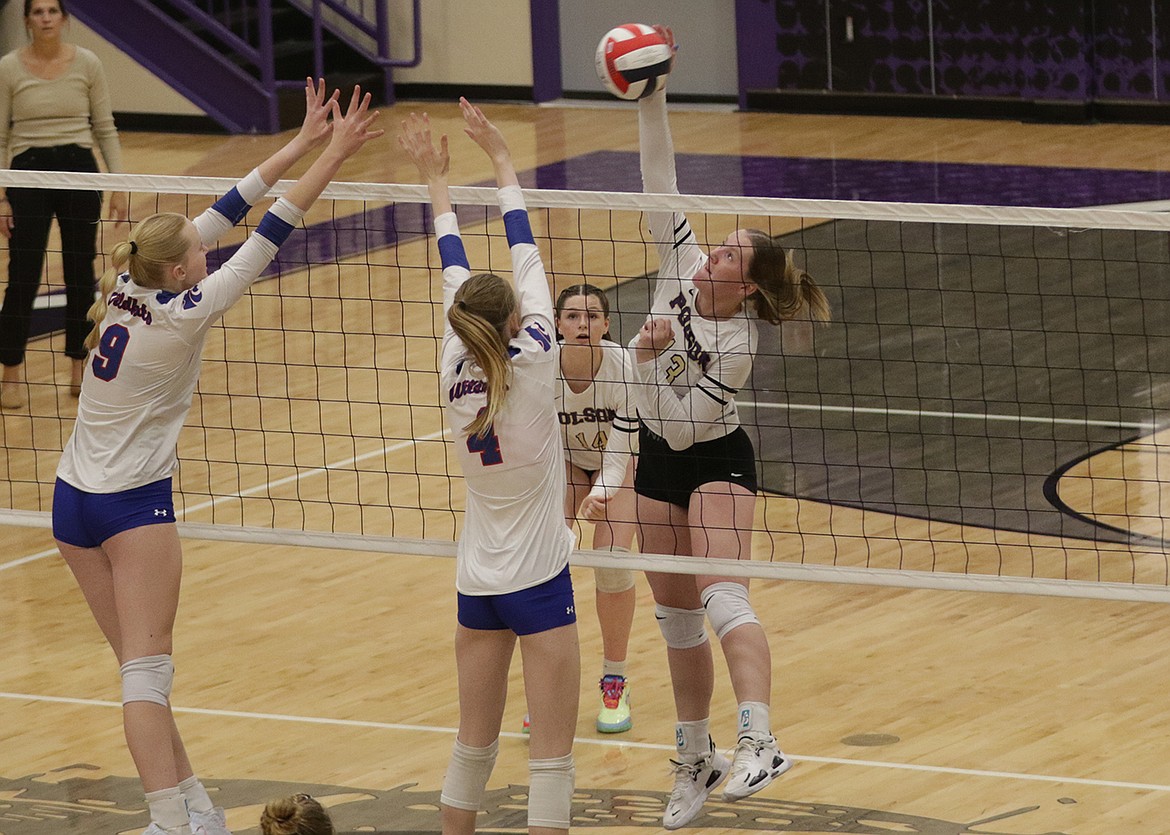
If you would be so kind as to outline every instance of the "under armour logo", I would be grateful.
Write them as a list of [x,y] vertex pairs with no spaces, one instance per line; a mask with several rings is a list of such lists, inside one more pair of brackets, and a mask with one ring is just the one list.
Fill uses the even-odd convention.
[[168,513],[167,509],[155,509],[153,512],[155,517],[167,517]]
[[574,606],[571,606],[571,605],[566,607],[566,615],[570,615],[574,614]]

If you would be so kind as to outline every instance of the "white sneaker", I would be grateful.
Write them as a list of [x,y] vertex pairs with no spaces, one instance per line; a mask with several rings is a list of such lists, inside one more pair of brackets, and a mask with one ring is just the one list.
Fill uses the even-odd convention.
[[220,807],[215,807],[209,812],[204,813],[194,812],[189,813],[192,835],[233,835],[226,827],[224,810]]
[[671,760],[674,767],[674,787],[667,803],[663,819],[664,829],[674,830],[684,826],[696,817],[710,793],[722,783],[727,775],[731,764],[729,760],[715,749],[712,741],[709,753],[693,764]]
[[768,786],[772,781],[789,770],[793,763],[779,750],[775,738],[770,734],[763,736],[747,734],[740,737],[733,757],[730,777],[724,789],[723,796],[724,801],[735,801],[749,796]]

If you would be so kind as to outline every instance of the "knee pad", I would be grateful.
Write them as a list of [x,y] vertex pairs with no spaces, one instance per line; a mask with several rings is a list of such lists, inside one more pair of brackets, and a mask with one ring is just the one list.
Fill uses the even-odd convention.
[[733,629],[751,623],[760,624],[749,601],[747,588],[739,583],[731,582],[713,583],[701,592],[701,598],[712,626],[720,640]]
[[655,617],[668,647],[675,649],[687,649],[699,646],[707,640],[704,619],[704,609],[690,610],[665,606],[658,603],[655,608]]
[[[634,573],[631,569],[619,568],[606,568],[598,567],[594,569],[596,590],[605,593],[618,593],[626,591],[634,587],[635,583]],[[607,550],[612,553],[629,553],[629,549],[621,546],[610,546]]]
[[629,569],[605,568],[597,567],[595,571],[596,590],[605,593],[618,593],[627,591],[635,586],[634,572]]
[[458,809],[478,812],[481,806],[486,784],[492,772],[498,751],[498,739],[485,748],[476,748],[468,746],[456,739],[442,787],[440,799],[442,804]]
[[122,701],[124,705],[131,702],[149,702],[165,706],[169,706],[169,696],[172,689],[174,669],[171,655],[156,655],[132,659],[122,664],[120,670],[122,681]]
[[575,771],[572,753],[562,757],[549,759],[533,759],[529,760],[530,774],[530,785],[528,803],[528,826],[561,829],[569,829]]

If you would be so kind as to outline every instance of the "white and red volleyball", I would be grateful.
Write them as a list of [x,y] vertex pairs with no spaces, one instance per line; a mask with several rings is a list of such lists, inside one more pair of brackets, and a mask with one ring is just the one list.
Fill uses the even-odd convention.
[[663,37],[649,25],[633,23],[617,27],[606,33],[599,43],[596,52],[596,67],[599,78],[610,93],[622,100],[637,100],[653,93],[662,88],[672,67],[673,50]]

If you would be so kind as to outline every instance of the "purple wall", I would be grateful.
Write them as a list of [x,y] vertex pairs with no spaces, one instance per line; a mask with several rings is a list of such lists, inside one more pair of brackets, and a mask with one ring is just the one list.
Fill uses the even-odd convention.
[[1098,98],[1117,99],[1154,99],[1170,102],[1170,7],[1159,1],[1154,33],[1150,31],[1151,5],[1131,2],[1120,2],[1113,4],[1100,4],[1096,10],[1096,36],[1093,41],[1096,69],[1096,94]]
[[1150,0],[1016,0],[821,0],[737,0],[741,99],[747,90],[820,91],[898,94],[933,94],[950,97],[993,97],[1070,101],[1109,100],[1170,102],[1170,6],[1157,15]]

